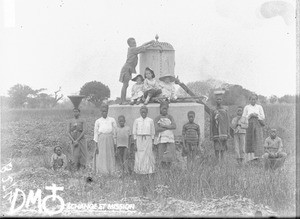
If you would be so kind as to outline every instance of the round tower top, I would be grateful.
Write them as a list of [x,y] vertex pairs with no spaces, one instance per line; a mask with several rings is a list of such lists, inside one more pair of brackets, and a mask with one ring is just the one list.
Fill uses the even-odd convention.
[[173,46],[169,43],[165,42],[162,42],[158,41],[159,37],[156,33],[155,39],[157,40],[153,43],[154,44],[146,49],[149,50],[157,50],[164,51],[168,50],[170,51],[174,51],[174,50]]

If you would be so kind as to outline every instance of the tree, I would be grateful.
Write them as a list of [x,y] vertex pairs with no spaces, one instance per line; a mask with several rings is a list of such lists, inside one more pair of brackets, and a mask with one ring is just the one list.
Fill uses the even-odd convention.
[[295,99],[296,99],[294,95],[285,95],[281,97],[278,99],[279,104],[280,103],[295,103]]
[[275,95],[271,95],[269,99],[270,103],[273,104],[278,102],[278,97]]
[[23,107],[25,103],[27,103],[31,98],[35,98],[39,92],[40,92],[46,89],[43,88],[36,90],[33,89],[27,85],[15,84],[17,85],[15,85],[9,89],[8,94],[10,98],[10,105],[13,107]]
[[110,91],[109,87],[100,82],[94,81],[90,81],[92,82],[88,82],[83,85],[80,90],[80,95],[82,95],[86,96],[86,99],[94,104],[96,105],[94,106],[99,106],[105,98],[109,98],[110,96]]
[[267,102],[267,97],[262,95],[258,95],[258,99],[261,104],[266,104]]

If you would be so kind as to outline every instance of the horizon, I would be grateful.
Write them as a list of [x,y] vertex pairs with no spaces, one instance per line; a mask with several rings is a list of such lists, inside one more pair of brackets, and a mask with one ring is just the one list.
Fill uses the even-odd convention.
[[[293,12],[287,10],[284,15],[265,19],[259,11],[261,5],[267,0],[251,0],[246,1],[232,0],[198,1],[190,0],[188,4],[180,0],[157,0],[140,2],[136,0],[97,1],[65,0],[45,0],[41,1],[29,0],[25,2],[20,0],[5,0],[0,3],[3,14],[0,18],[0,42],[3,48],[0,52],[0,72],[6,72],[2,76],[0,87],[0,95],[7,96],[8,89],[17,83],[27,85],[34,89],[46,88],[45,93],[51,94],[61,86],[64,96],[78,94],[81,87],[87,82],[95,80],[101,82],[109,87],[111,91],[111,99],[116,99],[120,94],[122,84],[118,81],[120,71],[126,59],[127,45],[126,40],[130,37],[135,37],[138,45],[153,39],[157,33],[160,41],[172,44],[175,50],[175,74],[186,84],[190,82],[207,80],[211,78],[231,84],[237,84],[248,90],[268,97],[272,95],[280,96],[296,94],[296,25]],[[290,7],[295,7],[295,0],[286,0]],[[153,13],[144,13],[144,8]],[[130,81],[129,91],[133,83]]]

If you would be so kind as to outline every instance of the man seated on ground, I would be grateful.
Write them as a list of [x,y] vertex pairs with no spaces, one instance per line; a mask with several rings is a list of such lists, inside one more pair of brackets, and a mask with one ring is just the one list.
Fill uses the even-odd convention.
[[271,159],[278,158],[283,158],[281,159],[283,162],[287,155],[286,153],[281,150],[283,150],[283,146],[281,138],[277,136],[277,130],[275,129],[271,129],[270,134],[270,136],[266,138],[264,145],[265,150],[265,154],[262,157],[264,161],[265,166],[266,168],[266,164],[270,164],[269,162],[271,157]]

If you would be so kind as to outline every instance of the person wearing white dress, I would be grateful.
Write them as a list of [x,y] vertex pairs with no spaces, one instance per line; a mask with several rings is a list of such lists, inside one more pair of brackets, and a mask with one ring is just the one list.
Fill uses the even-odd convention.
[[102,117],[96,120],[94,128],[94,139],[96,146],[94,161],[94,168],[95,172],[102,174],[113,174],[115,171],[115,158],[116,136],[116,129],[117,125],[115,119],[107,116],[108,110],[108,105],[102,105],[101,108],[102,113]]
[[155,133],[154,122],[151,118],[147,117],[148,109],[146,106],[142,106],[140,110],[141,117],[135,119],[132,132],[134,140],[135,146],[135,158],[134,171],[137,173],[141,183],[141,189],[144,196],[145,196],[147,191],[150,186],[149,181],[150,174],[154,173],[155,164],[155,160],[154,155],[152,150],[153,146],[154,138]]
[[248,127],[246,131],[246,149],[245,151],[247,155],[247,160],[249,161],[254,159],[257,157],[261,157],[264,151],[263,144],[263,129],[265,117],[264,111],[261,105],[257,104],[258,96],[254,94],[250,96],[250,104],[246,105],[244,108],[242,117],[246,117],[248,120]]
[[136,103],[137,105],[141,103],[144,92],[144,87],[143,83],[144,79],[142,75],[139,74],[134,78],[131,80],[137,82],[132,86],[131,95],[131,103],[129,104],[134,105]]
[[166,75],[159,78],[160,82],[160,86],[162,91],[161,96],[162,97],[167,101],[169,102],[177,99],[177,97],[175,93],[175,86],[173,82],[175,81],[175,79],[174,77],[170,75]]

